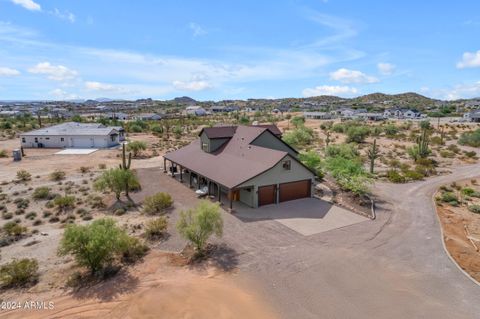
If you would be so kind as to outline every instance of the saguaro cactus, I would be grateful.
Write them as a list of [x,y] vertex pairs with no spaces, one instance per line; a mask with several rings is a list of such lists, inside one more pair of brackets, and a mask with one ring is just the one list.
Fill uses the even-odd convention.
[[428,146],[429,144],[429,139],[427,129],[425,129],[421,132],[423,133],[417,138],[418,152],[420,158],[425,158],[429,155],[430,151]]
[[372,147],[367,151],[367,155],[370,161],[370,173],[372,174],[374,173],[374,169],[375,161],[379,156],[379,154],[380,154],[376,144],[376,139],[374,139]]
[[122,163],[120,164],[119,165],[120,168],[126,170],[130,169],[132,155],[130,151],[128,154],[128,159],[127,161],[126,149],[126,145],[124,142],[122,145]]

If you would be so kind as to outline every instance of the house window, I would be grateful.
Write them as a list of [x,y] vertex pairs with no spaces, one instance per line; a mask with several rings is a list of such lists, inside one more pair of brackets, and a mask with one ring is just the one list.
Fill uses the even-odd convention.
[[25,137],[22,137],[22,143],[25,143],[26,141]]
[[283,163],[283,168],[287,170],[291,170],[291,161],[289,160],[285,161]]
[[34,139],[35,144],[36,143],[38,143],[38,138],[36,136]]
[[202,148],[206,153],[208,150],[208,143],[202,143]]
[[115,136],[113,135],[111,135],[111,140],[112,142],[115,141]]
[[62,138],[61,136],[60,141],[63,142],[64,140],[63,136]]

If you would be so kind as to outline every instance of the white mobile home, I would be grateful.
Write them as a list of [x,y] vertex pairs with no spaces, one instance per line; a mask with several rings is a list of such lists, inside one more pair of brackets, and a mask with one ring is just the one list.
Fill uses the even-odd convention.
[[21,141],[21,145],[25,148],[108,148],[117,145],[124,140],[124,129],[120,127],[109,127],[96,123],[84,123],[68,122],[65,123],[28,132],[24,133],[20,135]]

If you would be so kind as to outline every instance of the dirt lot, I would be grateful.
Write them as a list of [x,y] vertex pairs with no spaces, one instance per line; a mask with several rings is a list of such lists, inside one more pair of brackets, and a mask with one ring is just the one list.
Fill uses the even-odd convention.
[[[470,179],[455,183],[453,186],[449,185],[442,187],[460,195],[464,202],[458,205],[453,205],[437,200],[437,213],[440,218],[444,234],[444,241],[449,252],[458,264],[475,279],[480,282],[480,253],[478,249],[480,246],[480,213],[474,213],[467,208],[475,205],[479,205],[480,201],[479,197],[462,196],[460,191],[457,190],[458,187],[472,189],[478,192],[480,188],[477,184],[473,185]],[[445,190],[441,190],[436,194],[439,199]]]

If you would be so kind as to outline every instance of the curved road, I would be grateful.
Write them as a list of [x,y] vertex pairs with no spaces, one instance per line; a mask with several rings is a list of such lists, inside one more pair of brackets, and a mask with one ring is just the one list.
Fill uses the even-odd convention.
[[228,243],[237,253],[239,267],[258,282],[265,295],[283,318],[480,318],[480,287],[467,278],[452,262],[443,250],[440,228],[431,199],[436,189],[441,185],[457,180],[480,176],[480,164],[455,168],[452,174],[431,178],[425,181],[407,184],[376,184],[374,192],[378,200],[377,219],[308,237],[301,236],[273,221],[240,222],[230,214],[226,219],[225,237]]

